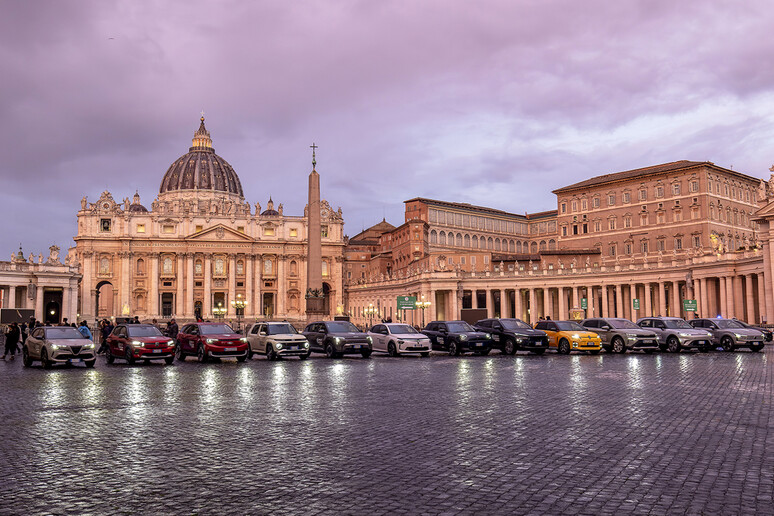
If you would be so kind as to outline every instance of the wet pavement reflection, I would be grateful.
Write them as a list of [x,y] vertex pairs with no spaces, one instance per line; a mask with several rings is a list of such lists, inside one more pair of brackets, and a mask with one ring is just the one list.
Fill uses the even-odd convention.
[[771,359],[774,349],[765,352],[543,356],[445,356],[390,358],[385,357],[267,361],[258,357],[242,365],[234,361],[201,365],[192,360],[170,366],[107,364],[100,357],[96,368],[24,369],[19,361],[0,363],[3,389],[0,412],[4,440],[0,452],[0,514],[140,513],[145,514],[369,514],[416,513],[555,514],[774,513],[774,479]]

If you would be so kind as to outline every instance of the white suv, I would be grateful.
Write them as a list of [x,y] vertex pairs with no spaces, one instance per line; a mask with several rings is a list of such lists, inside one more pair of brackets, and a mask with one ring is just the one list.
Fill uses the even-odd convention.
[[310,345],[305,336],[297,332],[294,326],[287,322],[257,322],[248,327],[245,333],[248,343],[248,358],[252,358],[255,353],[265,354],[268,360],[273,360],[286,356],[296,356],[303,360],[308,358],[310,354]]

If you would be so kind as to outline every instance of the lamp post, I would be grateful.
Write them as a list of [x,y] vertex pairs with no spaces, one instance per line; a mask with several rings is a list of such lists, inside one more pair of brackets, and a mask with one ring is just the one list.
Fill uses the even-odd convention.
[[237,331],[241,333],[241,322],[244,311],[244,309],[248,304],[246,300],[242,298],[242,294],[237,294],[237,298],[231,301],[231,304],[235,309],[237,320]]
[[217,306],[213,308],[213,315],[218,319],[222,320],[224,317],[226,313],[226,308],[219,302]]
[[368,307],[364,309],[364,315],[368,318],[368,322],[369,328],[370,328],[372,321],[372,317],[376,315],[378,313],[378,309],[371,303]]
[[425,324],[424,315],[424,311],[425,309],[430,307],[431,306],[431,302],[429,301],[425,301],[425,297],[426,296],[422,295],[420,300],[417,300],[415,304],[416,308],[420,309],[422,314],[421,316],[422,328],[424,328]]

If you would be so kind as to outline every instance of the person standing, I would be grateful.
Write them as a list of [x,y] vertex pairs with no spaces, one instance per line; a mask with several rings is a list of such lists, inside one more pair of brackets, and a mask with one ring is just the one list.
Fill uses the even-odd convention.
[[20,337],[20,330],[18,324],[14,321],[9,327],[7,332],[5,334],[6,340],[4,353],[2,357],[3,360],[6,360],[6,356],[10,353],[10,360],[13,360],[15,357],[15,353]]
[[79,332],[85,337],[83,338],[93,339],[92,333],[88,327],[87,323],[84,319],[78,328]]
[[102,354],[106,352],[108,348],[108,337],[113,332],[114,327],[109,319],[103,319],[101,326],[101,336],[102,336],[100,348],[98,349],[97,354]]
[[174,318],[172,318],[169,323],[167,327],[167,336],[173,339],[177,339],[176,338],[179,332],[179,327]]

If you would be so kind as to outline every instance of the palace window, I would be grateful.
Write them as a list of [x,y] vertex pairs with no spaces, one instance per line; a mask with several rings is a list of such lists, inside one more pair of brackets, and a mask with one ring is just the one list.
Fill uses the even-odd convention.
[[681,184],[679,183],[674,183],[672,186],[672,194],[675,195],[680,195],[681,191]]
[[694,235],[693,238],[693,247],[697,247],[695,248],[701,247],[701,236],[699,235]]
[[136,228],[136,232],[139,233],[144,233],[146,232],[146,228],[145,224],[137,224]]
[[610,218],[609,221],[609,230],[615,230],[616,228],[616,219],[614,218]]
[[298,236],[298,232],[296,228],[291,228],[290,231],[290,237],[296,237]]
[[329,273],[328,272],[328,262],[324,260],[323,260],[321,264],[322,276],[324,277],[328,277]]
[[689,182],[689,191],[693,193],[698,192],[699,190],[699,182],[695,180]]
[[624,251],[626,255],[631,255],[632,253],[632,247],[631,243],[628,243],[628,242],[624,244]]
[[646,226],[648,223],[648,214],[646,213],[641,213],[640,218],[640,225],[642,226]]
[[601,222],[599,221],[595,221],[594,224],[595,232],[600,232],[601,230]]
[[561,213],[565,214],[567,210],[567,206],[566,203],[561,203]]
[[577,200],[573,200],[571,203],[571,208],[573,213],[574,212],[578,211],[578,207]]
[[275,234],[275,229],[272,227],[264,227],[264,231],[263,232],[264,236],[274,236]]
[[681,250],[682,248],[682,238],[678,238],[675,238],[675,249],[677,250]]
[[594,197],[592,201],[592,206],[595,208],[599,208],[600,206],[600,198],[598,197]]
[[624,227],[627,228],[631,228],[632,224],[632,221],[631,216],[628,215],[624,217]]
[[616,256],[616,244],[611,244],[609,248],[609,255],[612,256]]
[[640,201],[644,201],[647,200],[647,191],[646,189],[643,189],[639,190],[639,197]]
[[581,204],[582,210],[584,211],[588,209],[588,206],[587,199],[582,199]]
[[623,195],[623,202],[626,203],[630,203],[630,194],[629,192],[625,192]]
[[325,225],[321,227],[321,237],[323,238],[327,238],[328,236],[328,227],[329,226]]
[[105,232],[110,232],[111,230],[111,226],[112,222],[111,219],[101,219],[100,222],[100,231]]
[[611,206],[615,205],[615,194],[609,194],[608,197],[608,205]]
[[175,228],[174,225],[163,225],[162,228],[163,233],[168,234],[172,234],[175,232]]
[[648,241],[642,241],[641,244],[641,251],[644,255],[645,254],[649,252],[649,245]]
[[139,259],[137,260],[136,269],[136,273],[139,275],[143,275],[145,271],[144,261],[143,259]]
[[655,190],[655,194],[656,198],[662,198],[664,195],[664,190],[663,186],[657,186]]
[[663,238],[659,238],[657,242],[657,250],[660,251],[665,251],[665,241]]

